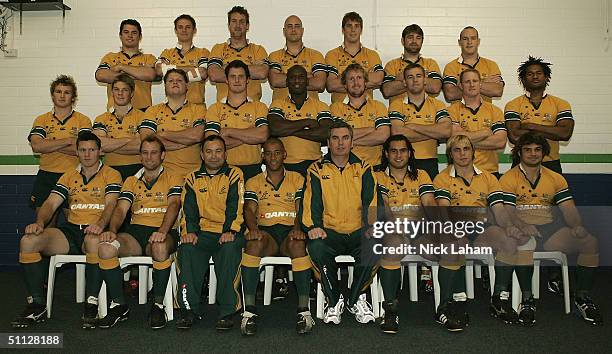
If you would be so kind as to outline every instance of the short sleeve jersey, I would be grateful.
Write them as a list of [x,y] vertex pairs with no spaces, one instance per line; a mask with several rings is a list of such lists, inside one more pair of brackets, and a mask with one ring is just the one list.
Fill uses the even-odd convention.
[[[234,60],[240,60],[249,66],[259,62],[263,63],[267,59],[268,55],[263,46],[257,44],[251,43],[244,47],[239,49],[233,48],[228,42],[216,44],[212,49],[208,63],[208,68],[212,65],[216,65],[224,69],[227,64]],[[247,88],[247,96],[253,100],[258,101],[262,98],[262,90],[261,85],[264,80],[256,80],[250,79]],[[228,94],[228,88],[226,83],[216,83],[217,97],[218,102],[224,99]]]
[[[34,136],[39,136],[44,139],[52,140],[70,138],[76,138],[81,131],[91,131],[91,122],[89,118],[79,112],[73,111],[61,122],[52,111],[39,116],[35,120],[28,136],[28,142]],[[58,151],[54,152],[41,154],[40,159],[40,169],[44,171],[56,173],[63,173],[76,167],[79,162],[77,156],[71,156]]]
[[[287,73],[288,69],[295,65],[300,65],[310,74],[314,74],[318,72],[327,72],[327,67],[323,55],[318,51],[304,46],[296,56],[290,54],[285,48],[272,52],[267,59],[267,63],[271,70],[276,70],[282,73]],[[287,88],[273,88],[272,101],[284,98],[289,95]],[[318,99],[318,91],[309,91],[309,97]]]
[[[411,64],[419,64],[426,70],[426,78],[438,80],[442,83],[442,78],[440,68],[437,62],[431,58],[419,57],[415,62],[405,59],[401,57],[393,59],[386,64],[384,68],[385,76],[382,84],[393,81],[398,77],[403,77],[405,68]],[[390,97],[389,100],[389,105],[396,101],[401,101],[407,97],[407,93],[402,93],[402,94]],[[435,97],[434,95],[430,95],[431,97]]]
[[[99,130],[104,132],[107,137],[115,139],[126,138],[134,138],[138,135],[140,126],[145,116],[144,112],[132,107],[120,121],[114,112],[105,112],[94,119],[93,130]],[[128,155],[110,152],[105,155],[105,163],[111,166],[122,166],[142,163],[138,154]]]
[[[101,60],[97,70],[105,69],[109,69],[114,66],[120,64],[133,66],[148,67],[154,68],[156,59],[152,54],[145,54],[141,52],[131,56],[121,50],[120,52],[108,52]],[[150,107],[152,104],[151,89],[152,83],[140,80],[135,80],[135,86],[134,95],[132,99],[132,105],[138,109],[144,109]],[[107,93],[108,99],[107,108],[110,109],[114,104],[111,84],[107,84]]]
[[[506,104],[504,116],[506,122],[517,121],[521,123],[533,123],[548,126],[554,126],[560,121],[566,119],[574,120],[570,104],[566,101],[560,98],[547,94],[542,100],[538,108],[534,106],[526,95],[519,96]],[[548,161],[559,160],[559,141],[552,140],[548,140],[550,147],[550,154],[544,157],[544,161]]]
[[[334,119],[341,119],[350,125],[354,128],[370,128],[372,127],[377,129],[383,126],[390,126],[387,109],[382,102],[372,99],[368,99],[361,107],[355,108],[348,103],[338,102],[332,104],[330,108],[331,114]],[[382,145],[378,146],[353,146],[353,153],[358,157],[373,166],[377,166],[381,163],[382,149]]]
[[390,208],[396,218],[405,218],[413,220],[418,220],[424,216],[421,206],[421,197],[430,192],[433,197],[434,189],[433,184],[428,174],[422,170],[417,170],[417,177],[414,181],[406,174],[402,181],[397,181],[394,177],[389,174],[388,168],[386,171],[380,171],[376,172],[376,177],[379,189],[381,188],[382,193],[387,195]]
[[144,168],[133,176],[127,178],[123,185],[119,199],[128,201],[131,206],[131,224],[141,225],[153,227],[161,227],[169,203],[168,198],[174,196],[180,197],[182,192],[183,178],[169,173],[163,168],[157,178],[149,185],[144,178]]
[[[406,124],[411,123],[423,125],[433,125],[444,119],[449,119],[449,114],[444,103],[427,95],[420,107],[410,101],[407,95],[404,100],[396,100],[391,102],[389,106],[389,118],[392,123],[396,121]],[[426,159],[437,158],[437,150],[438,142],[435,138],[412,143],[415,153],[415,159]]]
[[[458,85],[460,74],[467,69],[476,69],[480,74],[481,80],[494,75],[501,75],[501,72],[496,62],[492,60],[483,57],[479,57],[477,61],[474,65],[464,64],[461,56],[446,65],[443,74],[443,84],[450,84],[456,86]],[[481,95],[486,102],[492,102],[492,98],[484,95]]]
[[511,205],[516,207],[519,218],[525,223],[533,225],[542,225],[552,223],[554,218],[552,207],[573,199],[566,180],[563,176],[543,166],[540,169],[540,174],[533,185],[527,178],[520,164],[505,173],[501,178],[500,182],[504,195],[504,201],[507,205]]
[[[328,66],[329,73],[339,77],[341,77],[344,70],[351,64],[355,63],[359,64],[368,72],[382,72],[383,70],[382,62],[378,53],[371,49],[362,46],[358,53],[354,56],[345,51],[344,46],[340,46],[331,50],[326,54],[325,59]],[[345,99],[346,95],[345,93],[332,93],[331,98],[331,103],[341,102]],[[367,90],[369,98],[373,98],[373,92],[371,89]]]
[[[178,67],[196,67],[194,68],[206,67],[209,59],[210,53],[207,48],[200,48],[194,46],[183,54],[180,49],[175,47],[166,49],[162,52],[158,60],[160,61],[163,59],[167,60],[171,65],[175,65]],[[187,98],[189,102],[199,104],[205,104],[205,81],[195,81],[188,84]]]
[[[167,103],[161,103],[149,108],[145,113],[144,119],[141,125],[140,129],[148,128],[156,132],[162,132],[166,131],[173,132],[185,130],[194,127],[205,125],[206,108],[203,105],[187,102],[176,111],[174,111],[170,108]],[[174,151],[167,151],[164,162],[164,166],[169,173],[184,177],[189,173],[199,168],[201,164],[200,149],[200,144],[196,144]]]
[[[288,96],[285,97],[277,99],[272,102],[268,114],[278,116],[284,120],[293,121],[305,119],[314,119],[320,122],[326,119],[332,120],[328,105],[314,98],[308,97],[303,105],[298,109],[294,101]],[[285,163],[295,164],[307,160],[317,160],[321,158],[321,145],[320,143],[293,136],[280,137],[287,152],[287,156]]]
[[[453,124],[459,124],[463,130],[470,132],[477,131],[483,129],[491,129],[492,133],[494,134],[500,131],[507,131],[503,119],[503,113],[499,108],[490,103],[483,101],[479,107],[474,110],[468,107],[463,102],[459,101],[452,104],[448,110]],[[476,149],[474,163],[479,168],[488,172],[498,172],[499,166],[499,161],[497,152],[493,150],[482,150]]]
[[304,179],[299,173],[291,171],[285,171],[285,175],[278,186],[274,186],[269,180],[265,171],[246,181],[244,199],[246,201],[252,201],[258,204],[258,225],[263,226],[271,226],[279,224],[291,226],[295,224],[295,219],[297,215],[296,202],[302,198],[303,191]]
[[[233,107],[227,103],[217,102],[209,108],[206,118],[206,131],[220,132],[224,128],[231,128],[244,129],[264,126],[268,125],[267,115],[268,109],[265,104],[258,101],[252,101],[248,100],[237,107]],[[261,163],[261,144],[254,145],[244,144],[227,151],[227,160],[228,164],[241,166],[246,165]]]
[[101,163],[98,172],[91,178],[87,181],[82,173],[80,165],[62,175],[51,192],[61,196],[68,204],[67,222],[79,225],[90,225],[96,223],[101,217],[105,207],[105,197],[109,194],[120,194],[122,181],[120,173],[110,167]]

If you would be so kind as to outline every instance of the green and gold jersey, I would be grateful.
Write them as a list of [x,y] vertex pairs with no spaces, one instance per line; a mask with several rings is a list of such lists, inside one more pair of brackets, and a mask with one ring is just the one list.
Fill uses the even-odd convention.
[[[141,52],[135,54],[131,56],[121,50],[120,52],[108,52],[101,60],[97,70],[106,69],[110,69],[114,66],[120,64],[134,66],[149,67],[154,68],[157,59],[151,54],[145,54]],[[132,105],[136,108],[141,110],[152,106],[151,87],[153,83],[135,79],[135,86],[134,95],[132,99]],[[108,100],[107,107],[109,109],[114,106],[111,84],[106,84]]]
[[[182,53],[180,49],[175,47],[166,49],[162,52],[158,60],[159,61],[165,59],[172,65],[179,67],[193,67],[198,68],[207,66],[210,53],[206,48],[200,48],[193,46],[184,54]],[[187,100],[192,103],[201,104],[205,104],[205,85],[206,81],[188,82]]]
[[406,174],[402,181],[396,181],[394,177],[389,174],[389,168],[388,170],[375,172],[378,185],[382,193],[387,195],[390,208],[396,218],[406,218],[412,220],[420,220],[424,215],[421,201],[421,197],[429,193],[433,194],[435,190],[432,182],[427,172],[421,170],[417,170],[417,178],[413,180]]
[[[502,131],[506,131],[502,111],[497,107],[490,103],[482,101],[480,106],[475,110],[468,107],[461,101],[456,101],[448,109],[449,114],[453,124],[459,124],[463,130],[470,132],[477,131],[483,129],[491,129],[493,134]],[[475,153],[474,164],[479,168],[488,172],[498,172],[499,166],[499,161],[497,152],[493,150],[484,150],[476,149]]]
[[122,187],[119,200],[125,200],[129,202],[131,206],[131,224],[141,225],[153,227],[161,227],[169,203],[168,198],[176,195],[180,198],[184,181],[180,176],[173,175],[168,172],[162,167],[157,178],[149,185],[144,178],[144,168],[134,175],[127,178]]
[[[384,68],[385,76],[382,84],[393,81],[398,77],[403,78],[404,70],[408,65],[415,64],[421,65],[425,70],[427,78],[438,80],[442,83],[442,78],[440,68],[437,62],[433,59],[419,56],[419,58],[414,62],[404,58],[403,53],[401,57],[393,59],[386,64]],[[389,105],[396,101],[401,101],[407,97],[405,91],[403,94],[397,95],[389,98]],[[432,98],[438,95],[430,95]]]
[[105,199],[106,195],[115,193],[119,196],[122,181],[121,176],[117,171],[105,165],[100,162],[97,173],[92,176],[88,181],[82,173],[80,165],[62,175],[51,192],[58,195],[67,202],[68,210],[66,218],[69,223],[80,225],[90,225],[98,222],[105,208]]
[[[59,139],[72,138],[76,139],[79,133],[83,131],[91,131],[91,122],[89,118],[79,112],[73,111],[65,118],[61,121],[56,117],[53,111],[51,111],[39,116],[35,119],[31,130],[28,136],[28,142],[34,136],[39,136],[44,139],[55,140]],[[56,173],[63,173],[75,167],[80,163],[76,156],[71,156],[58,151],[54,152],[40,154],[40,169],[44,171]]]
[[[291,97],[287,96],[273,101],[269,110],[269,115],[275,115],[285,120],[294,121],[305,119],[314,119],[320,122],[326,119],[332,120],[329,108],[325,103],[313,98],[307,98],[303,105],[298,109],[295,103]],[[288,154],[285,163],[293,164],[299,163],[305,160],[317,160],[321,158],[321,144],[317,142],[294,136],[280,137]]]
[[[461,72],[467,69],[476,69],[480,74],[481,80],[494,75],[501,75],[501,72],[496,62],[480,56],[474,65],[470,65],[463,62],[462,56],[452,61],[445,66],[443,74],[443,84],[450,84],[456,86],[458,85]],[[492,98],[484,95],[481,95],[486,102],[492,102]]]
[[[407,95],[404,100],[396,100],[391,102],[389,106],[389,118],[392,123],[394,119],[405,124],[411,123],[423,125],[433,125],[445,119],[450,119],[449,114],[444,103],[430,96],[426,96],[420,107],[410,101]],[[412,143],[415,153],[415,159],[426,159],[437,158],[437,150],[438,142],[435,138]]]
[[[345,51],[344,46],[342,45],[331,50],[326,54],[325,59],[328,68],[328,72],[338,77],[341,77],[344,70],[351,64],[355,63],[359,64],[368,72],[382,72],[383,70],[382,62],[379,55],[376,51],[370,49],[362,46],[356,55],[352,55]],[[332,93],[331,98],[331,103],[342,102],[346,97],[346,93]],[[369,98],[373,98],[373,91],[371,89],[367,90]]]
[[505,173],[501,178],[500,182],[504,195],[504,202],[517,208],[518,215],[523,222],[533,225],[543,225],[553,222],[554,217],[552,208],[566,201],[574,199],[568,187],[568,183],[563,176],[543,166],[540,167],[540,174],[533,184],[528,180],[521,165],[519,164]]
[[[144,118],[145,114],[141,111],[137,109],[131,108],[121,120],[116,116],[114,108],[109,112],[105,112],[94,119],[93,130],[99,130],[104,132],[106,137],[114,139],[127,138],[135,138],[139,132],[139,128]],[[142,163],[139,155],[128,155],[110,152],[105,154],[105,163],[110,166],[122,166]]]
[[[574,120],[570,104],[564,100],[554,96],[546,94],[542,99],[539,107],[535,107],[530,101],[528,96],[522,95],[512,100],[506,104],[504,116],[506,122],[517,121],[521,123],[533,123],[548,126],[554,126],[560,121],[566,119]],[[550,148],[550,154],[544,157],[544,161],[548,161],[559,160],[559,141],[549,140]]]
[[[303,46],[299,53],[295,56],[287,52],[286,48],[280,49],[271,53],[267,59],[267,63],[271,70],[276,70],[282,73],[287,73],[288,69],[295,65],[300,65],[310,74],[314,74],[317,72],[327,72],[327,68],[324,57],[321,52]],[[289,95],[288,88],[273,88],[272,101],[283,99]],[[314,98],[318,99],[318,91],[309,91],[308,96]]]
[[[258,101],[245,100],[239,107],[234,107],[226,102],[217,102],[212,105],[208,111],[206,118],[206,131],[210,131],[218,133],[224,128],[233,128],[242,129],[265,126],[268,125],[267,117],[268,109],[266,105]],[[227,151],[227,164],[240,166],[261,163],[261,144],[254,145],[244,144]]]
[[182,197],[182,204],[183,212],[181,222],[182,234],[193,233],[200,231],[215,233],[240,232],[243,223],[244,187],[243,175],[239,168],[225,165],[215,174],[209,174],[203,165],[200,169],[189,174],[185,180]]
[[244,197],[244,201],[252,201],[258,204],[258,226],[272,226],[278,224],[293,226],[297,215],[296,205],[296,201],[302,198],[304,182],[303,176],[296,172],[285,170],[284,176],[278,186],[274,186],[267,177],[267,173],[263,172],[253,177],[246,182]]
[[[232,47],[228,41],[217,44],[213,47],[210,54],[210,58],[208,62],[208,68],[212,65],[216,65],[223,69],[231,62],[235,60],[240,60],[249,66],[258,63],[264,63],[268,56],[266,51],[263,46],[252,43],[248,43],[245,47],[238,49]],[[255,80],[251,79],[248,83],[247,90],[248,97],[255,101],[259,101],[262,96],[262,90],[261,85],[264,80]],[[228,88],[226,83],[216,83],[217,97],[217,102],[224,100],[228,94]]]

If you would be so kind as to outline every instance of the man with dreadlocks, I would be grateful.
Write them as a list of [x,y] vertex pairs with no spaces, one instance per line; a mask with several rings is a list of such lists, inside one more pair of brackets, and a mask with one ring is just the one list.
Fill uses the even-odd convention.
[[559,141],[567,141],[571,138],[574,126],[574,121],[570,104],[563,99],[544,93],[551,79],[551,63],[546,62],[541,58],[529,56],[528,60],[522,63],[517,70],[519,79],[526,93],[508,102],[505,108],[505,119],[509,140],[515,144],[521,136],[530,131],[540,134],[547,139],[551,147],[550,152],[543,160],[542,165],[558,173],[562,174],[559,152]]

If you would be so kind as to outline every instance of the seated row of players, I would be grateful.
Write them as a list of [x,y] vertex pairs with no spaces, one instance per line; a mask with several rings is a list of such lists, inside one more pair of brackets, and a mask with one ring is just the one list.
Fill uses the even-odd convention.
[[[176,248],[176,235],[172,229],[182,203],[181,235],[177,255],[181,314],[177,328],[188,329],[203,312],[200,295],[210,256],[215,261],[220,315],[216,328],[221,331],[233,328],[233,315],[243,307],[241,331],[247,335],[256,333],[255,291],[260,257],[280,253],[291,257],[298,294],[297,333],[310,333],[314,322],[307,308],[311,264],[322,284],[327,301],[324,322],[339,324],[346,305],[337,282],[335,256],[350,253],[355,259],[355,278],[346,306],[359,323],[373,322],[374,316],[364,294],[373,276],[378,270],[386,301],[382,330],[388,333],[398,332],[397,297],[400,279],[399,260],[381,260],[382,267],[363,258],[362,246],[371,235],[373,222],[383,218],[416,217],[406,211],[423,205],[490,207],[495,217],[482,235],[458,239],[452,235],[423,235],[414,242],[427,243],[488,245],[495,250],[497,259],[495,288],[491,303],[491,314],[509,323],[535,324],[535,305],[530,289],[533,259],[537,235],[543,250],[578,254],[574,302],[583,320],[593,324],[602,323],[601,315],[589,296],[594,271],[598,264],[598,240],[584,228],[564,178],[540,164],[550,148],[545,138],[532,133],[523,134],[512,151],[516,166],[498,180],[491,174],[476,167],[474,146],[466,135],[450,137],[447,146],[449,167],[436,176],[433,183],[425,171],[416,168],[413,148],[405,136],[394,135],[385,142],[383,171],[375,172],[369,164],[352,153],[354,129],[345,122],[337,121],[330,126],[327,141],[330,153],[309,166],[305,183],[302,176],[283,168],[286,152],[280,139],[272,138],[265,143],[263,155],[267,169],[248,181],[245,189],[241,170],[226,163],[226,143],[219,135],[211,135],[204,139],[200,154],[203,162],[200,168],[190,173],[181,188],[181,177],[170,174],[161,166],[166,153],[162,140],[154,136],[145,137],[140,147],[143,169],[126,180],[122,188],[120,174],[100,161],[101,140],[89,132],[80,132],[77,142],[78,168],[63,174],[39,212],[35,223],[27,226],[20,242],[20,261],[23,265],[28,293],[28,307],[12,324],[22,328],[45,320],[42,255],[86,252],[86,302],[83,315],[83,328],[109,328],[128,317],[129,311],[122,293],[118,256],[150,254],[154,257],[154,298],[150,319],[152,328],[163,328],[166,323],[162,300],[169,276],[170,254]],[[463,258],[455,256],[437,258],[441,265],[439,276],[441,300],[435,319],[450,331],[461,331],[469,322],[466,307]],[[518,273],[523,299],[519,315],[510,307],[508,288],[513,269]],[[103,278],[107,282],[111,304],[107,316],[97,321],[95,305]],[[65,201],[68,206],[67,223],[59,228],[47,227],[53,214]],[[128,209],[134,214],[131,224],[123,233],[117,233]],[[561,208],[565,226],[555,222],[551,206]],[[378,216],[377,206],[389,205],[392,215]],[[244,306],[239,291],[241,267],[243,271]]]

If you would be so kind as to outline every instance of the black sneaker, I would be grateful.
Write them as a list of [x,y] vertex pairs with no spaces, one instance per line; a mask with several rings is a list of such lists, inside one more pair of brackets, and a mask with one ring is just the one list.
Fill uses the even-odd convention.
[[470,320],[469,315],[467,312],[467,301],[452,301],[451,306],[451,310],[454,314],[455,319],[461,323],[464,327],[469,326]]
[[193,325],[196,316],[194,315],[193,311],[189,310],[181,309],[181,314],[180,318],[176,321],[176,328],[182,330],[186,330],[190,329]]
[[82,329],[94,329],[98,321],[98,305],[90,302],[85,302],[82,317]]
[[491,298],[491,302],[489,307],[490,313],[493,317],[497,318],[507,324],[512,324],[518,322],[518,316],[516,312],[512,307],[510,299],[509,300],[510,295],[508,291],[503,291],[498,295],[496,295]]
[[101,328],[106,329],[114,327],[118,323],[127,320],[129,316],[129,308],[127,304],[119,304],[111,302],[106,316],[98,321],[98,326]]
[[398,303],[395,299],[394,301],[385,301],[382,306],[385,312],[384,316],[380,325],[381,330],[385,333],[392,334],[396,334],[399,330],[399,320],[397,312],[397,307]]
[[272,292],[272,300],[281,300],[287,297],[287,296],[289,292],[288,282],[286,278],[280,278],[275,280],[273,285]]
[[228,315],[218,320],[215,326],[216,330],[221,331],[226,331],[232,329],[234,325],[233,319],[233,315]]
[[448,331],[453,332],[459,332],[464,330],[464,324],[458,320],[453,310],[452,312],[453,302],[449,300],[446,304],[440,305],[437,313],[434,318],[437,323],[445,327]]
[[242,335],[249,336],[255,335],[257,331],[257,324],[256,320],[258,316],[255,312],[252,312],[247,310],[242,313],[242,318],[240,328]]
[[597,306],[593,303],[592,299],[588,296],[581,297],[577,297],[573,300],[576,307],[576,311],[579,316],[586,322],[593,325],[599,325],[603,324],[603,318]]
[[309,310],[307,309],[302,309],[297,315],[296,330],[298,334],[307,334],[311,332],[315,322]]
[[28,328],[37,323],[45,322],[47,318],[47,312],[46,305],[42,304],[34,303],[29,303],[24,310],[16,319],[11,322],[12,328]]
[[563,283],[561,279],[552,279],[547,282],[547,289],[549,293],[559,296],[564,296]]
[[534,297],[529,297],[531,298],[525,300],[521,303],[519,307],[519,311],[518,320],[521,325],[532,326],[536,324],[536,307]]
[[161,329],[165,327],[167,323],[167,319],[164,305],[160,304],[154,303],[151,308],[149,319],[149,324],[152,329]]

